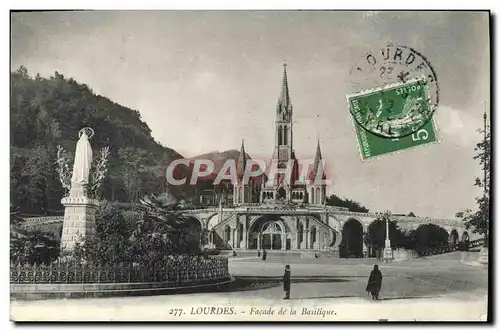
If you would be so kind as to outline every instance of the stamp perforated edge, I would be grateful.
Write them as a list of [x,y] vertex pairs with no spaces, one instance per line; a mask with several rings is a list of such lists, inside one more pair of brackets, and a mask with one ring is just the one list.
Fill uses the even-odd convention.
[[[354,117],[354,115],[351,110],[351,98],[368,95],[374,93],[387,90],[397,88],[409,84],[415,83],[419,81],[423,81],[426,82],[426,77],[427,76],[423,75],[418,77],[414,77],[410,79],[405,82],[401,82],[391,83],[386,85],[373,88],[369,89],[362,90],[358,92],[350,93],[346,94],[347,105],[350,114],[353,119],[362,129],[367,130],[361,125],[360,125]],[[434,116],[434,112],[436,111],[438,104],[432,104],[427,83],[424,88],[428,101],[428,103],[431,114],[430,118],[426,121],[432,120]],[[391,139],[392,137],[388,136],[378,135],[382,138]],[[398,138],[397,136],[393,138]],[[369,130],[366,131],[370,132]]]
[[[430,120],[434,126],[436,140],[434,141],[418,145],[391,152],[386,153],[366,158],[363,156],[362,147],[357,133],[356,132],[356,125],[358,125],[354,117],[352,120],[352,126],[354,133],[356,137],[356,141],[358,146],[358,152],[362,163],[366,163],[378,161],[379,159],[408,152],[421,147],[436,145],[442,142],[439,128],[435,119],[433,115]],[[362,127],[360,129],[364,130]]]
[[[427,80],[425,75],[423,75],[418,77],[414,77],[410,79],[405,82],[399,82],[391,83],[373,88],[369,89],[365,89],[358,92],[355,92],[346,94],[346,97],[349,105],[349,103],[350,99],[355,97],[364,96],[371,93],[374,93],[400,87],[409,84],[415,83],[422,80],[426,82]],[[425,93],[429,94],[428,87]]]

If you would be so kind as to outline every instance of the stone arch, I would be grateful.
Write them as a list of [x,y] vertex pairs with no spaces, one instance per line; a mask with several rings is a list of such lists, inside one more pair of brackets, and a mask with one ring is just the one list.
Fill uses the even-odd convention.
[[266,215],[268,214],[257,217],[250,224],[248,235],[249,240],[248,245],[249,249],[283,250],[291,246],[291,241],[287,245],[288,238],[291,238],[287,234],[291,232],[284,219],[278,215]]
[[340,257],[346,257],[344,258],[355,257],[362,257],[363,255],[364,226],[362,222],[355,218],[350,218],[343,224],[342,231],[342,241],[339,247],[339,251]]
[[466,242],[470,240],[470,239],[469,235],[467,231],[465,231],[462,233],[461,240],[462,242]]
[[210,215],[209,215],[206,220],[206,227],[207,229],[211,229],[217,225],[220,222],[218,213],[214,213]]
[[225,244],[228,246],[231,240],[231,229],[229,225],[226,225],[224,228],[224,235],[223,233],[224,238],[223,239]]
[[297,249],[300,249],[301,247],[301,243],[304,242],[304,230],[305,228],[303,222],[299,222],[298,224],[297,231]]
[[458,233],[456,229],[452,229],[449,236],[449,240],[450,244],[458,244],[459,238],[459,237]]
[[289,250],[291,249],[292,241],[292,234],[290,233],[286,233],[285,238],[285,250]]
[[285,188],[281,187],[277,190],[277,200],[283,199],[286,200],[286,196],[287,196]]
[[188,216],[185,220],[184,222],[189,225],[198,226],[201,228],[204,228],[205,226],[204,222],[200,220],[200,219],[194,216]]
[[313,226],[310,231],[311,231],[310,237],[311,239],[309,245],[310,247],[308,248],[312,249],[314,248],[316,243],[318,240],[318,235],[316,227],[317,226]]

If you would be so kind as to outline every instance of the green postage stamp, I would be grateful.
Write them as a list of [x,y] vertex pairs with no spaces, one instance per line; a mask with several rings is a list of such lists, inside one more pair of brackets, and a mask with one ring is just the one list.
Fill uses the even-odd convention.
[[415,147],[426,144],[437,142],[436,128],[432,118],[433,110],[429,102],[428,89],[424,78],[410,80],[404,83],[391,84],[384,87],[356,93],[347,96],[350,111],[353,116],[357,138],[362,158],[366,159]]

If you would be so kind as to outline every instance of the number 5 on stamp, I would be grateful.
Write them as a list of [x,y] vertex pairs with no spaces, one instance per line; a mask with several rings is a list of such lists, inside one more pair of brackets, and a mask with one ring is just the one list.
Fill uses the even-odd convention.
[[360,149],[360,153],[363,160],[379,156],[409,149],[423,145],[437,142],[438,138],[436,132],[436,128],[433,120],[431,119],[421,128],[412,134],[408,136],[393,139],[377,136],[364,129],[354,120],[353,120],[355,127],[359,149]]

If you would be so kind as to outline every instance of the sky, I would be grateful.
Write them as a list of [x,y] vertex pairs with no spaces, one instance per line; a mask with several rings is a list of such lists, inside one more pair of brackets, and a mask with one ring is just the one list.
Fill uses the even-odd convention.
[[[486,12],[380,12],[258,11],[90,11],[84,12],[11,13],[11,70],[25,64],[31,75],[51,76],[55,71],[90,86],[94,92],[130,108],[138,110],[157,141],[188,157],[218,150],[238,149],[244,138],[246,151],[254,158],[271,158],[274,145],[274,125],[276,105],[280,90],[284,62],[286,62],[290,95],[294,109],[294,148],[298,158],[313,159],[318,137],[332,183],[327,192],[358,201],[373,211],[390,210],[394,213],[414,213],[419,216],[451,218],[458,211],[476,206],[474,198],[482,192],[473,186],[474,177],[481,175],[480,166],[473,160],[475,144],[482,139],[477,129],[482,127],[483,103],[490,100],[489,20]],[[352,119],[346,103],[351,69],[366,53],[383,47],[388,42],[409,46],[417,50],[429,60],[438,76],[441,100],[434,116],[440,142],[367,161],[361,161]]]

